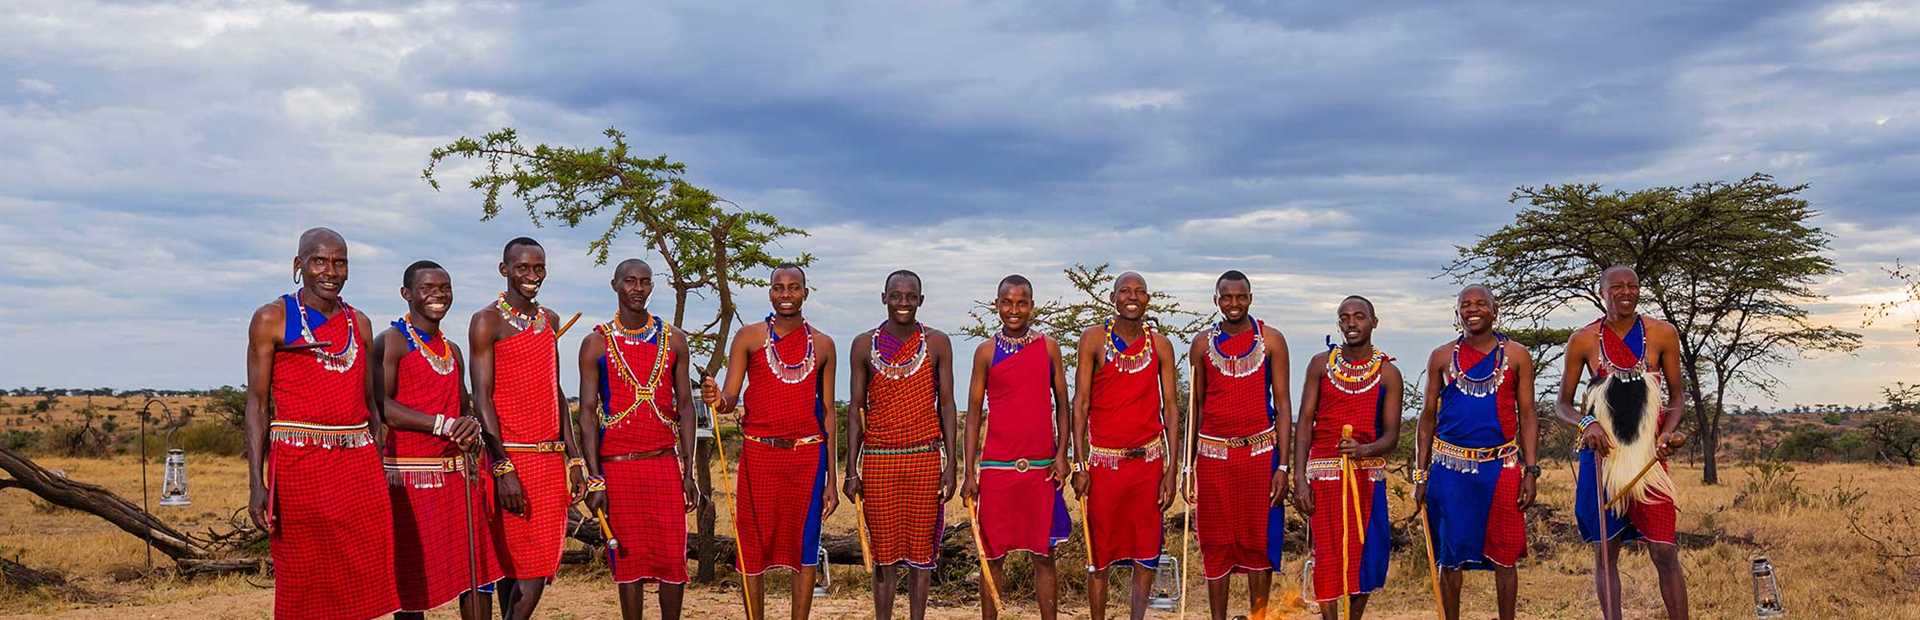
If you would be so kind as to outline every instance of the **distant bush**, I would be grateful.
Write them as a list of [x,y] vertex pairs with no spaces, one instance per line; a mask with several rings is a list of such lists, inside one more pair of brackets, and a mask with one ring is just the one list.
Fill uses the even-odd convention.
[[41,432],[34,430],[10,429],[0,434],[0,445],[9,450],[18,451],[29,450],[39,445]]
[[1822,415],[1822,421],[1829,425],[1840,425],[1844,423],[1845,419],[1845,415],[1839,412],[1830,412]]
[[1871,438],[1862,430],[1838,430],[1806,424],[1801,424],[1788,429],[1788,434],[1774,446],[1770,456],[1777,459],[1814,462],[1849,461],[1871,460],[1876,458],[1875,446]]
[[207,420],[186,425],[172,432],[170,437],[159,432],[146,438],[149,454],[161,454],[170,447],[182,449],[191,454],[237,456],[245,453],[246,442],[243,431],[230,426],[224,421]]

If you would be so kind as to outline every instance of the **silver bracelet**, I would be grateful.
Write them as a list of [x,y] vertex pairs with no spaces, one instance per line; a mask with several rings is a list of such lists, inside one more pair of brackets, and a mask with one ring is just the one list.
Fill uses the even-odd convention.
[[445,426],[447,419],[444,414],[436,414],[433,428],[431,434],[435,436],[443,436],[446,434],[445,430]]

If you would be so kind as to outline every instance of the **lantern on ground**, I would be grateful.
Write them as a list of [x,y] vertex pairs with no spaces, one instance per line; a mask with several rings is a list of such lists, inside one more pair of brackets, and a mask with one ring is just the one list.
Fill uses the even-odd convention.
[[816,572],[813,596],[817,598],[828,596],[831,583],[831,565],[826,548],[822,545],[818,548],[819,568]]
[[[1184,593],[1184,584],[1180,583],[1180,568],[1177,558],[1169,554],[1162,553],[1157,560],[1157,568],[1148,599],[1148,608],[1162,610],[1173,610]],[[1132,570],[1143,570],[1136,563]]]
[[1756,618],[1774,618],[1786,616],[1781,597],[1781,591],[1777,582],[1775,571],[1766,557],[1760,555],[1752,560],[1751,571],[1756,614]]
[[161,497],[158,503],[163,506],[188,506],[191,502],[187,493],[188,485],[184,450],[176,448],[168,450],[164,463],[163,484]]

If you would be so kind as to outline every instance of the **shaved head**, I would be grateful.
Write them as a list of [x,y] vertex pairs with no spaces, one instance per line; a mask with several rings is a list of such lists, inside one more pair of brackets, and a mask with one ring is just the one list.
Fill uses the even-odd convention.
[[1143,288],[1147,284],[1144,276],[1134,271],[1128,271],[1119,275],[1115,280],[1113,284],[1114,289],[1117,290],[1130,280],[1137,281]]
[[338,233],[329,228],[323,227],[316,227],[303,232],[299,239],[297,251],[298,256],[308,256],[318,247],[323,244],[333,244],[341,246],[347,245],[344,238]]
[[1603,286],[1608,282],[1617,277],[1628,275],[1633,275],[1637,280],[1637,273],[1631,266],[1625,265],[1614,265],[1604,270],[1601,275],[1600,280]]
[[1471,293],[1478,293],[1486,296],[1489,302],[1497,306],[1498,301],[1496,296],[1490,288],[1481,284],[1472,284],[1465,287],[1457,294],[1456,301],[1464,299]]
[[630,270],[637,269],[644,270],[647,276],[651,276],[653,272],[649,264],[643,260],[638,258],[629,258],[617,264],[614,273],[615,280],[618,280],[624,274]]

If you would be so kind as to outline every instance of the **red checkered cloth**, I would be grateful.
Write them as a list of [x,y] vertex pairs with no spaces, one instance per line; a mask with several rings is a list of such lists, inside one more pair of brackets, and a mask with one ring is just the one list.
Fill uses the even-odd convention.
[[[792,569],[818,563],[819,503],[824,481],[825,442],[785,449],[749,439],[744,441],[736,486],[736,526],[742,574],[756,575],[776,567]],[[794,440],[822,434],[818,366],[802,382],[785,383],[769,369],[760,348],[748,353],[748,379],[744,400],[746,410],[743,426],[746,433],[755,437]],[[782,360],[790,364],[803,359],[812,329],[804,327],[773,342]]]
[[[273,442],[268,448],[268,481],[276,524],[270,535],[270,551],[275,571],[274,615],[283,619],[322,618],[374,618],[400,609],[395,589],[391,511],[379,454],[370,443],[346,444],[291,439]],[[275,420],[327,425],[355,425],[367,421],[364,384],[368,363],[364,344],[349,370],[337,373],[322,368],[312,352],[276,352],[272,372]],[[343,306],[341,313],[313,329],[315,340],[333,342],[336,351],[348,340],[352,308]],[[295,309],[289,308],[289,320],[298,320]]]
[[[919,568],[934,567],[944,522],[939,493],[944,454],[934,447],[942,437],[933,364],[929,356],[914,373],[897,381],[874,371],[867,388],[868,406],[864,419],[862,467],[863,505],[874,565],[908,564]],[[891,342],[880,351],[894,363],[906,363],[926,345],[922,332],[916,332],[903,343]],[[884,330],[875,330],[875,339],[893,340]],[[924,449],[903,454],[888,451]]]
[[[549,579],[556,573],[564,543],[567,511],[571,501],[563,452],[509,452],[527,501],[529,516],[500,512],[501,561],[505,574],[512,579]],[[504,442],[536,443],[560,441],[556,348],[553,329],[524,330],[494,344],[495,383],[492,398]]]
[[[669,453],[649,458],[600,463],[607,485],[609,527],[620,544],[609,559],[612,577],[617,584],[647,581],[678,584],[686,582],[686,529],[682,465],[675,454]],[[672,350],[650,342],[634,341],[608,335],[609,355],[616,354],[641,384],[653,382],[653,400],[601,432],[600,451],[602,457],[673,449],[676,444],[675,430],[663,420],[676,419],[674,386],[668,371],[674,362]],[[635,403],[637,387],[624,375],[602,364],[608,391],[602,405],[612,412],[624,411]],[[653,380],[647,376],[656,366],[656,356],[660,356],[661,376]]]
[[[471,479],[459,472],[398,470],[391,467],[387,474],[394,515],[395,568],[402,611],[424,612],[448,603],[475,585],[492,583],[502,577],[490,525],[493,498],[485,475]],[[402,357],[396,374],[395,401],[419,412],[456,418],[461,414],[461,368],[444,376],[432,370],[424,356],[416,351]],[[388,454],[401,459],[460,458],[459,448],[449,440],[423,432],[391,429]],[[462,506],[471,498],[471,506]]]
[[[1352,508],[1342,509],[1344,481],[1337,480],[1308,480],[1315,508],[1309,520],[1315,557],[1314,592],[1316,600],[1326,601],[1350,594],[1364,594],[1373,590],[1362,578],[1362,565],[1369,547],[1387,544],[1372,530],[1363,546],[1361,530],[1372,526],[1376,486],[1385,483],[1373,481],[1368,470],[1356,470],[1355,486],[1358,494],[1358,512]],[[1352,425],[1354,440],[1363,444],[1378,437],[1377,421],[1383,401],[1383,388],[1379,385],[1359,394],[1349,394],[1334,387],[1330,376],[1321,379],[1309,453],[1312,459],[1338,458],[1337,445],[1341,439],[1343,425]],[[1343,589],[1341,547],[1346,542],[1346,575]],[[1346,517],[1346,532],[1343,537],[1342,514]]]
[[[1123,458],[1114,466],[1104,466],[1096,456],[1090,471],[1086,521],[1091,538],[1091,564],[1100,569],[1122,561],[1157,562],[1165,535],[1158,500],[1165,459]],[[1162,399],[1158,356],[1149,352],[1150,359],[1145,368],[1135,373],[1120,372],[1114,362],[1103,363],[1094,373],[1088,429],[1092,446],[1103,448],[1127,449],[1151,445],[1162,439],[1164,427],[1161,415]],[[1150,332],[1126,347],[1129,351],[1153,346]]]
[[[1215,455],[1197,454],[1194,472],[1196,479],[1195,531],[1203,559],[1206,579],[1218,579],[1232,572],[1271,571],[1278,545],[1269,545],[1270,522],[1281,514],[1270,502],[1271,479],[1274,471],[1274,447],[1270,440],[1263,445],[1228,448],[1224,459]],[[1206,389],[1201,405],[1203,412],[1199,433],[1209,436],[1227,438],[1251,436],[1273,427],[1268,412],[1271,404],[1265,365],[1258,371],[1242,377],[1229,377],[1207,363]],[[1254,328],[1229,337],[1218,345],[1223,353],[1234,355],[1250,354],[1256,331],[1263,326],[1256,322]]]

